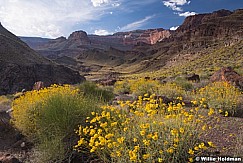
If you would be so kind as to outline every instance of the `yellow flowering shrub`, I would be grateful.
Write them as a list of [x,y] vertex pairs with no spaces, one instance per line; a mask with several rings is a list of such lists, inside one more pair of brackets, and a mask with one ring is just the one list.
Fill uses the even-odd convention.
[[150,94],[158,92],[158,90],[160,86],[160,82],[156,80],[147,80],[143,78],[141,79],[132,81],[131,83],[131,87],[130,88],[132,92],[133,93],[137,95],[143,95],[147,93]]
[[158,89],[160,86],[161,85],[159,81],[155,80],[147,80],[143,78],[139,78],[141,79],[133,80],[128,80],[118,81],[115,83],[114,88],[115,93],[126,93],[124,92],[132,93],[136,95],[142,95],[146,93],[150,94],[158,92]]
[[69,96],[67,95],[74,97],[78,95],[77,90],[73,89],[68,85],[61,86],[55,85],[50,86],[52,87],[42,89],[38,91],[36,90],[31,91],[27,92],[22,96],[14,100],[12,105],[13,111],[13,121],[12,121],[14,124],[24,135],[32,137],[32,135],[37,133],[37,118],[42,114],[41,111],[41,107],[45,105],[50,98],[56,96],[56,95],[61,96]]
[[183,97],[187,95],[186,90],[174,83],[166,83],[164,84],[157,80],[148,80],[141,78],[142,79],[134,80],[130,80],[116,81],[114,89],[115,93],[122,93],[126,92],[135,94],[136,95],[141,95],[148,94],[150,95],[154,93],[158,95],[163,95],[170,98]]
[[174,83],[164,83],[166,84],[161,84],[159,88],[158,93],[159,95],[163,95],[170,98],[183,97],[184,97],[188,94],[187,93],[183,88],[179,86]]
[[67,157],[72,152],[73,140],[69,139],[74,135],[73,131],[78,126],[76,125],[85,123],[85,118],[91,113],[88,111],[97,111],[98,108],[94,100],[85,97],[80,94],[78,89],[76,89],[69,85],[65,85],[61,86],[57,85],[52,85],[51,87],[40,89],[42,90],[36,91],[36,90],[27,92],[22,96],[14,100],[12,105],[13,111],[13,118],[12,122],[16,127],[18,129],[34,143],[38,150],[37,154],[39,154],[37,158],[41,160],[40,162],[49,162],[52,160],[60,161]]
[[240,98],[241,96],[241,92],[235,87],[226,82],[214,82],[216,83],[212,83],[200,89],[196,92],[197,102],[198,100],[198,105],[205,107],[219,109],[225,112],[229,112],[230,114],[234,114],[240,106],[241,104]]
[[213,142],[205,143],[199,141],[199,136],[203,131],[201,126],[204,124],[205,117],[199,114],[198,109],[200,108],[193,108],[189,111],[183,107],[184,103],[171,103],[168,105],[164,104],[161,99],[155,100],[153,95],[149,96],[147,93],[145,97],[139,96],[139,100],[132,102],[128,101],[124,102],[119,102],[119,106],[102,106],[103,111],[100,113],[92,112],[92,117],[87,117],[86,121],[86,125],[80,125],[76,133],[81,137],[74,148],[81,153],[83,148],[88,148],[90,153],[94,153],[105,162],[112,162],[116,163],[131,162],[169,162],[173,163],[182,162],[193,162],[193,158],[205,150],[213,146]]
[[114,92],[119,94],[120,93],[128,93],[126,92],[130,93],[131,91],[130,86],[131,88],[130,84],[130,80],[124,80],[120,81],[117,81],[114,85]]

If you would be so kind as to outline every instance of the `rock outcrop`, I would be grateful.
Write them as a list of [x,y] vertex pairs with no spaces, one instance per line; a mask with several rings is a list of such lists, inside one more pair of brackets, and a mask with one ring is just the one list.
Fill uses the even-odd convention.
[[43,81],[45,84],[45,86],[50,86],[49,85],[54,83],[61,84],[73,84],[81,82],[85,80],[85,78],[79,75],[79,73],[61,65],[56,64],[49,60],[38,54],[33,50],[28,47],[28,45],[23,42],[17,37],[8,31],[2,26],[0,24],[0,95],[5,94],[10,94],[24,89],[31,90],[33,85],[37,81]]
[[71,41],[77,43],[81,45],[86,45],[91,43],[86,32],[84,31],[77,31],[73,32],[68,38],[68,41]]
[[170,38],[169,37],[171,34],[169,30],[165,30],[161,28],[159,28],[157,29],[139,30],[132,31],[126,32],[122,32],[116,33],[113,35],[119,36],[123,38],[123,44],[130,45],[137,45],[143,43],[147,44],[152,45],[158,42],[159,41],[161,41],[166,38]]
[[224,67],[214,73],[210,78],[210,80],[211,82],[224,81],[228,82],[232,84],[241,89],[243,89],[243,77],[241,76],[235,71],[230,67]]

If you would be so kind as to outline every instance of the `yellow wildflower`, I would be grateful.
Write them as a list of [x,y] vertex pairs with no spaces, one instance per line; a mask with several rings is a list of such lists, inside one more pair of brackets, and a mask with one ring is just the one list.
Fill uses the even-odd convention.
[[216,146],[212,143],[214,142],[209,141],[208,144],[210,147],[214,147]]
[[144,154],[143,157],[143,159],[148,159],[150,156],[149,152],[148,154]]
[[225,111],[225,117],[229,116],[228,115],[228,111]]
[[191,149],[189,149],[188,154],[193,155],[194,153],[195,152]]
[[162,158],[158,158],[158,162],[161,163],[163,162],[163,159]]

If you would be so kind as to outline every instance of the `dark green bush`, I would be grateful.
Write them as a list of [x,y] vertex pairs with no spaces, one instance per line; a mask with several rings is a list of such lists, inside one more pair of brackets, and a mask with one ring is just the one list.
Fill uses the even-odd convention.
[[85,82],[81,84],[80,83],[79,89],[83,94],[85,97],[100,101],[104,102],[108,102],[114,98],[114,96],[113,92],[103,89],[99,87],[94,83],[86,81],[87,82]]
[[193,89],[193,86],[191,82],[181,77],[177,77],[174,82],[175,82],[175,84],[179,86],[184,89],[184,90],[189,91]]

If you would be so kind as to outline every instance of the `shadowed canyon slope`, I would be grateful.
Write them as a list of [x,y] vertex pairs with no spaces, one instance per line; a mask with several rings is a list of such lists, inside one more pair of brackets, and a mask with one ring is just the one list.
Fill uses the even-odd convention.
[[78,74],[79,73],[61,65],[59,65],[49,60],[38,54],[33,50],[26,44],[13,34],[8,31],[0,24],[0,95],[5,94],[14,93],[23,89],[30,90],[36,81],[43,81],[45,84],[47,86],[53,83],[59,83],[61,84],[68,83],[72,84],[81,82],[86,79]]
[[[149,71],[154,71],[159,70],[164,67],[168,67],[172,64],[176,64],[182,62],[199,54],[210,53],[215,50],[218,49],[236,44],[242,45],[243,31],[243,9],[239,9],[234,11],[222,10],[216,11],[212,13],[202,14],[187,17],[181,26],[175,31],[170,31],[162,29],[140,30],[116,33],[114,35],[104,36],[88,35],[83,31],[78,31],[71,34],[67,39],[63,37],[58,38],[45,43],[33,48],[43,55],[48,57],[59,63],[69,66],[85,74],[101,73],[114,71],[124,73],[139,73]],[[27,40],[31,43],[31,38]]]

